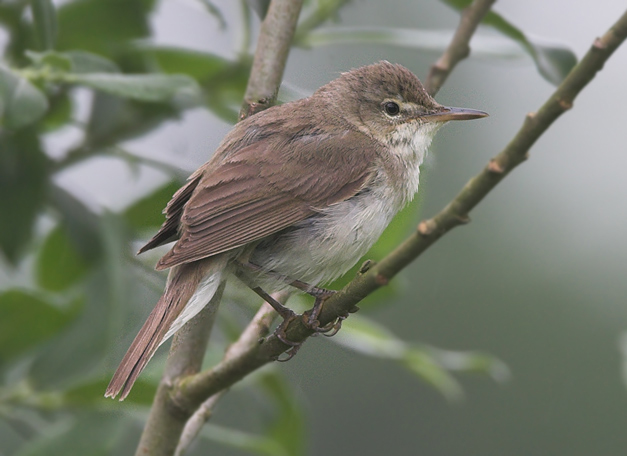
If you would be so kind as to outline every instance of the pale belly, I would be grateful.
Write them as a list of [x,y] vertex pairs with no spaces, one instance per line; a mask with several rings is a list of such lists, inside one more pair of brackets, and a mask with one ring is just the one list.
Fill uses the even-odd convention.
[[[401,203],[380,194],[375,196],[372,192],[366,192],[329,208],[323,212],[299,223],[289,230],[266,240],[262,241],[252,253],[250,261],[268,270],[272,270],[313,285],[323,285],[339,277],[349,270],[372,246],[381,235],[395,214],[401,207]],[[279,284],[265,284],[275,290]]]

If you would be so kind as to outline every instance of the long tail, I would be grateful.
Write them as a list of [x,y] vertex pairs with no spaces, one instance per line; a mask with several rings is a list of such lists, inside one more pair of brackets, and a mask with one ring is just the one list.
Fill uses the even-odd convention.
[[218,256],[213,258],[176,266],[171,269],[165,291],[139,332],[119,365],[106,390],[105,397],[115,398],[120,393],[120,401],[124,400],[129,393],[134,383],[159,346],[199,312],[208,303],[215,293],[223,277],[227,259]]

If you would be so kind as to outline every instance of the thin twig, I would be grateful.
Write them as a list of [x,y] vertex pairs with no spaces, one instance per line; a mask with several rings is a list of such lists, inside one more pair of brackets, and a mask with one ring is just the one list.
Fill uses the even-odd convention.
[[174,454],[174,456],[183,456],[193,441],[194,441],[204,425],[211,417],[213,413],[213,409],[216,404],[228,390],[225,389],[212,396],[203,403],[196,411],[187,422],[183,431],[179,442]]
[[429,94],[433,96],[437,93],[447,78],[458,62],[466,58],[470,52],[469,42],[479,24],[495,2],[497,0],[474,0],[473,3],[463,10],[458,27],[451,42],[445,51],[435,64],[432,65],[428,76],[425,82],[425,87]]
[[252,68],[240,114],[240,120],[261,111],[273,105],[276,99],[282,78],[303,1],[299,0],[272,0],[265,18],[262,24]]
[[[627,12],[626,12],[604,36],[595,40],[590,50],[540,109],[536,113],[528,115],[518,133],[500,154],[490,161],[484,170],[468,182],[456,198],[432,219],[421,222],[416,232],[380,262],[372,265],[326,302],[319,319],[322,326],[351,311],[358,302],[377,289],[387,284],[389,280],[427,249],[438,239],[454,227],[469,221],[468,214],[505,176],[526,159],[529,149],[556,119],[571,107],[576,96],[592,79],[627,36]],[[253,371],[274,359],[289,347],[271,335],[261,344],[252,347],[236,357],[224,360],[209,370],[182,379],[174,388],[171,394],[181,414],[191,415],[205,399],[232,385]],[[303,341],[313,333],[300,319],[295,319],[287,329],[287,339],[296,342]]]

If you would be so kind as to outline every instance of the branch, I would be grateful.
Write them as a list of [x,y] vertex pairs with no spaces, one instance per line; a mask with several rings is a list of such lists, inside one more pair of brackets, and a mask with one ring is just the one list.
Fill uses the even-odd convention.
[[[387,282],[441,237],[453,228],[469,221],[468,214],[505,176],[526,159],[529,149],[556,119],[571,107],[576,96],[592,79],[627,36],[627,11],[604,36],[595,40],[590,50],[545,103],[536,113],[528,114],[520,130],[504,150],[491,161],[484,170],[468,182],[455,199],[433,218],[420,223],[418,230],[378,264],[370,263],[368,269],[362,268],[359,275],[338,293],[327,300],[319,319],[322,326],[329,323],[355,309],[355,304]],[[262,343],[254,346],[235,357],[224,360],[211,369],[182,379],[172,390],[172,398],[180,413],[190,415],[209,397],[232,385],[253,371],[274,359],[289,348],[274,336],[270,336]],[[298,318],[287,327],[287,339],[297,342],[303,341],[313,333]]]
[[210,301],[196,317],[191,320],[180,330],[174,336],[162,379],[160,383],[146,424],[136,451],[136,456],[150,455],[155,456],[166,456],[174,453],[186,423],[187,417],[171,412],[169,392],[173,383],[179,377],[196,373],[200,370],[224,288],[224,281]]
[[285,66],[302,6],[303,0],[272,0],[262,25],[249,80],[240,114],[240,120],[274,105],[282,79]]
[[428,93],[433,96],[437,93],[458,62],[466,58],[470,53],[469,42],[477,27],[496,0],[474,0],[473,3],[463,10],[458,27],[451,42],[445,51],[435,64],[432,65],[429,73],[425,82],[425,87]]
[[[241,335],[238,340],[227,349],[224,359],[231,359],[237,357],[257,344],[260,339],[269,333],[270,326],[278,315],[268,303],[263,304]],[[178,446],[176,450],[175,456],[183,456],[186,450],[205,424],[211,417],[213,408],[218,401],[228,390],[224,389],[207,399],[194,413],[186,424]],[[289,292],[280,292],[272,295],[277,301],[283,304],[288,300]]]

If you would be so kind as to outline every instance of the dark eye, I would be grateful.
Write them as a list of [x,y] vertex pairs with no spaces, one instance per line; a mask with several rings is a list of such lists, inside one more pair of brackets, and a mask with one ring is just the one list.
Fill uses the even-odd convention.
[[385,113],[391,116],[395,116],[399,114],[400,112],[400,108],[398,104],[394,102],[386,102],[383,107],[384,107]]

